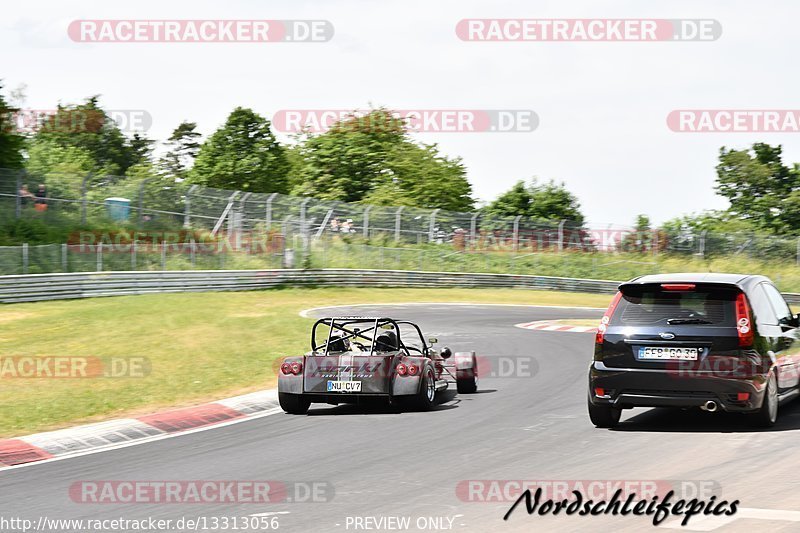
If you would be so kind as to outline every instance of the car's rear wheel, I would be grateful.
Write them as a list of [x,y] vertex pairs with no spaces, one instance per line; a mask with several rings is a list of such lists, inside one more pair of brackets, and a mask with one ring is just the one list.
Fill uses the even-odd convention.
[[591,402],[591,400],[587,399],[588,405],[588,409],[591,422],[598,428],[613,428],[618,424],[621,416],[621,409],[613,407],[609,405],[596,405]]
[[466,394],[475,393],[478,387],[477,383],[478,379],[476,374],[473,370],[473,375],[469,377],[459,378],[456,381],[457,392],[460,394]]
[[278,395],[280,407],[287,413],[297,415],[306,414],[310,406],[310,400],[300,394],[292,394],[279,392]]
[[777,380],[774,372],[771,372],[768,380],[761,407],[758,411],[751,415],[751,422],[758,427],[771,427],[776,423],[778,411],[778,401]]
[[426,366],[422,375],[419,391],[412,397],[411,406],[414,409],[420,411],[425,411],[429,410],[433,407],[435,399],[435,381],[434,372],[432,366]]

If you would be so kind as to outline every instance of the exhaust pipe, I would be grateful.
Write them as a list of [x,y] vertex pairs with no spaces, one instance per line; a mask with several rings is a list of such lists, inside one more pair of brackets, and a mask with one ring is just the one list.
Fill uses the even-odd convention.
[[718,408],[717,403],[713,401],[708,401],[703,405],[702,404],[701,409],[705,411],[711,412],[715,412]]

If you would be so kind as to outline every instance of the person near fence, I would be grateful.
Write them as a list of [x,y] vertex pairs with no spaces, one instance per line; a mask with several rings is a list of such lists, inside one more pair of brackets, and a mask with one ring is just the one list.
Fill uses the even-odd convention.
[[42,212],[47,210],[47,192],[46,188],[44,184],[39,184],[38,188],[35,194],[35,206],[36,210]]
[[29,191],[27,185],[23,184],[18,191],[18,195],[20,199],[20,205],[24,208],[28,203],[29,201],[33,201],[35,198],[34,194]]

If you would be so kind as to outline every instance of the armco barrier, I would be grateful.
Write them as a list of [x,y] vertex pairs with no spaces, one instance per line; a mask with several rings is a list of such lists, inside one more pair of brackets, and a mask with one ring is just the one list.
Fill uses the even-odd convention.
[[538,276],[502,274],[424,272],[412,271],[337,269],[306,270],[276,270],[211,271],[146,271],[46,274],[6,276],[0,277],[0,302],[4,303],[172,292],[205,291],[233,291],[266,289],[284,286],[398,287],[405,288],[519,288],[600,293],[613,293],[619,282]]
[[[226,291],[255,290],[289,286],[389,287],[412,288],[514,288],[612,294],[620,282],[613,281],[526,275],[346,269],[290,270],[279,269],[275,270],[201,271],[148,271],[73,273],[0,276],[0,302],[5,303],[173,292]],[[800,303],[800,294],[785,294],[789,303]]]

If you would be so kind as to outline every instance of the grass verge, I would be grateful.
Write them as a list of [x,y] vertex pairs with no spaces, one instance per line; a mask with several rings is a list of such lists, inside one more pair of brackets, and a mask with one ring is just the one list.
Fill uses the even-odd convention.
[[[461,302],[606,307],[610,297],[599,295],[506,289],[346,289],[324,288],[218,293],[161,294],[5,305],[0,308],[0,353],[4,364],[0,369],[0,436],[20,435],[103,419],[131,416],[167,407],[186,405],[271,387],[275,384],[273,361],[285,355],[302,353],[308,349],[310,320],[297,315],[304,308],[337,304],[399,302]],[[146,357],[151,370],[145,377],[101,378],[15,378],[7,370],[8,357],[45,356]]]

